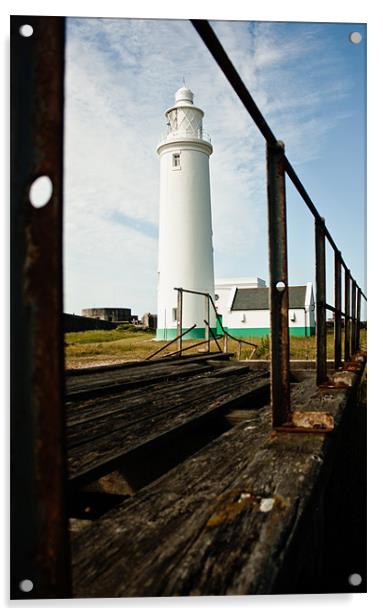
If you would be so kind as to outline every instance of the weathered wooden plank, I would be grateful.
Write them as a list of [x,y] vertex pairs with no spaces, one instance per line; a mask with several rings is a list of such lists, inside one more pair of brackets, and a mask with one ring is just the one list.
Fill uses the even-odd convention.
[[[93,372],[89,374],[73,375],[66,378],[66,400],[78,400],[100,396],[140,387],[145,387],[163,381],[172,381],[187,376],[215,370],[223,366],[227,367],[227,358],[215,358],[212,362],[206,357],[201,361],[175,361],[171,363],[157,363],[149,366],[143,365],[109,371]],[[245,367],[233,366],[231,371],[244,371]]]
[[123,504],[115,511],[103,517],[73,541],[74,592],[77,597],[230,594],[270,593],[296,526],[311,496],[330,453],[336,446],[338,428],[350,394],[346,390],[317,391],[312,376],[308,383],[292,389],[293,406],[301,402],[302,394],[312,410],[318,408],[334,413],[335,431],[329,434],[270,434],[271,416],[269,408],[263,409],[255,419],[241,423]]
[[175,380],[182,377],[210,371],[219,374],[224,370],[222,374],[248,371],[249,367],[236,365],[232,366],[228,366],[226,361],[215,360],[211,362],[206,359],[202,362],[180,362],[173,364],[158,365],[146,367],[141,366],[128,369],[130,370],[121,369],[117,371],[96,373],[97,374],[74,376],[67,378],[66,387],[67,398],[68,400],[85,398],[89,395],[93,397],[100,395],[121,391],[125,388],[143,387],[164,380]]
[[[145,421],[164,413],[174,412],[197,401],[201,402],[214,398],[218,390],[217,381],[204,379],[199,385],[187,383],[182,387],[178,387],[173,389],[165,388],[161,390],[148,393],[140,392],[136,397],[130,397],[128,393],[122,395],[99,399],[87,403],[88,412],[78,416],[73,420],[68,421],[67,434],[69,448],[78,442],[89,440],[96,434],[108,437],[115,431],[123,427],[128,427],[137,423]],[[231,389],[227,384],[222,393],[226,392]]]
[[97,397],[140,387],[146,387],[162,381],[172,381],[187,376],[197,375],[206,372],[213,371],[210,365],[202,365],[188,364],[185,366],[181,365],[167,370],[159,369],[145,371],[142,367],[138,370],[121,373],[113,375],[107,375],[103,372],[103,378],[85,380],[80,378],[75,382],[68,383],[66,396],[67,400],[78,400]]
[[[134,380],[140,377],[143,381],[146,376],[152,375],[167,374],[175,373],[179,371],[182,373],[186,370],[201,366],[201,362],[179,362],[175,364],[158,364],[146,366],[133,366],[116,370],[97,372],[89,374],[85,374],[69,376],[66,380],[68,394],[79,388],[89,386],[89,387],[112,383],[117,383],[125,381]],[[206,359],[203,363],[205,365]]]
[[198,387],[186,387],[175,395],[172,391],[165,391],[165,396],[160,398],[155,394],[149,397],[142,394],[133,404],[131,399],[126,394],[122,398],[118,398],[113,401],[107,400],[102,400],[103,414],[98,410],[97,416],[93,415],[84,419],[68,424],[67,431],[68,446],[69,450],[82,443],[93,441],[99,437],[113,440],[113,433],[139,425],[145,431],[146,422],[157,421],[161,415],[172,416],[176,419],[179,414],[184,414],[185,409],[204,407],[214,401],[226,400],[226,398],[235,399],[241,395],[243,383],[252,391],[269,381],[263,379],[261,383],[249,379],[221,384],[216,379],[210,380],[204,379]]
[[118,364],[99,366],[95,366],[83,368],[67,369],[66,374],[67,377],[73,376],[86,375],[105,372],[112,372],[116,370],[134,368],[140,366],[144,366],[148,367],[155,364],[158,365],[186,363],[192,361],[206,361],[206,359],[213,360],[228,360],[233,357],[233,353],[208,352],[204,353],[190,353],[182,355],[179,357],[165,357],[149,360],[145,360],[129,361]]
[[248,373],[249,371],[249,367],[247,366],[235,365],[234,366],[230,366],[223,368],[219,370],[214,370],[211,375],[213,377],[219,377],[236,375]]
[[[168,409],[183,402],[187,403],[192,399],[197,398],[204,394],[216,393],[217,387],[221,387],[223,378],[225,387],[235,385],[236,379],[223,375],[222,380],[211,377],[210,373],[197,375],[191,378],[186,377],[174,383],[162,383],[149,386],[144,389],[124,392],[85,401],[71,401],[67,403],[67,427],[80,423],[96,420],[100,417],[122,412],[126,414],[130,412],[137,413],[145,407],[149,410],[164,407]],[[266,376],[267,372],[261,371],[252,374],[255,381]]]
[[202,393],[191,399],[187,406],[183,400],[178,405],[168,409],[161,408],[156,411],[144,404],[138,416],[133,416],[130,421],[126,416],[115,417],[111,422],[109,416],[104,417],[102,428],[94,422],[90,422],[80,425],[81,432],[77,433],[77,426],[74,432],[69,431],[68,451],[69,474],[71,479],[82,479],[93,478],[118,467],[123,457],[128,453],[149,442],[160,438],[213,413],[218,411],[234,401],[265,385],[266,380],[256,380],[253,375],[244,375],[236,379],[235,383],[221,384],[214,378],[215,390],[206,394]]

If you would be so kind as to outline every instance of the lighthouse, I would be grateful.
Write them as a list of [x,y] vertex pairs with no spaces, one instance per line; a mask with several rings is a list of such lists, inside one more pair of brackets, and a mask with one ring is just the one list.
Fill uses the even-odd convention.
[[[175,104],[166,111],[167,132],[157,148],[160,159],[159,263],[158,267],[157,340],[169,340],[176,337],[177,329],[177,287],[210,294],[214,302],[214,278],[209,167],[209,158],[213,150],[209,137],[203,130],[204,111],[194,105],[192,90],[182,86],[175,94]],[[189,334],[185,334],[184,338],[203,338],[205,334],[205,296],[183,293],[182,331],[197,325]]]

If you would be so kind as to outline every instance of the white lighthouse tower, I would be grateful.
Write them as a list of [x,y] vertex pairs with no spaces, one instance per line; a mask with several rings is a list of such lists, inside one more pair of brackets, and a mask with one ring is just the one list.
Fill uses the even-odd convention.
[[[203,130],[203,110],[193,105],[193,93],[187,87],[181,87],[175,94],[175,105],[166,111],[168,132],[157,148],[160,159],[160,209],[159,232],[159,264],[158,273],[157,340],[170,340],[176,336],[177,328],[177,293],[174,286],[210,294],[214,301],[214,280],[209,167],[209,158],[213,150],[209,137]],[[182,326],[183,331],[196,324],[196,327],[184,337],[203,338],[205,330],[205,297],[183,293]]]

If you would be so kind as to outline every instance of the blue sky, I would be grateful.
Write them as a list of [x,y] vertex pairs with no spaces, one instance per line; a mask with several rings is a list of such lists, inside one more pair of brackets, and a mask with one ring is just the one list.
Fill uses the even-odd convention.
[[[79,313],[83,307],[108,305],[131,307],[134,313],[156,312],[157,235],[159,190],[159,162],[155,149],[165,128],[164,110],[173,103],[175,92],[184,79],[195,95],[195,103],[205,110],[205,130],[211,135],[214,151],[210,159],[215,277],[259,276],[268,280],[265,156],[264,141],[190,23],[184,20],[67,19],[64,249],[65,265],[65,311]],[[285,142],[286,153],[327,224],[354,276],[365,289],[365,178],[364,174],[365,62],[366,33],[364,25],[212,21],[212,26],[277,137]],[[314,279],[312,218],[298,194],[288,184],[289,283],[300,284]],[[349,32],[360,31],[364,38],[358,46],[349,43]],[[328,271],[332,273],[332,251],[329,246]],[[332,300],[332,283],[329,276],[328,299]]]

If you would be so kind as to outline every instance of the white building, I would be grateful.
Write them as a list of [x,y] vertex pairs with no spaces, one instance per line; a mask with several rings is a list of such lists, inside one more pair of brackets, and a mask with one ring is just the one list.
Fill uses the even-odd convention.
[[[222,317],[222,325],[228,332],[237,337],[256,337],[267,336],[270,332],[269,288],[265,286],[265,281],[259,278],[238,278],[216,280],[215,291],[215,303],[217,311]],[[312,282],[305,285],[289,287],[289,330],[291,336],[309,336],[315,334],[315,308]],[[220,333],[220,327],[217,325],[217,332]]]
[[[181,87],[175,94],[175,105],[167,110],[165,114],[168,128],[167,133],[157,148],[160,159],[160,194],[159,249],[157,317],[157,339],[161,340],[175,338],[177,329],[177,293],[173,288],[178,287],[208,293],[213,297],[214,283],[211,211],[209,167],[209,158],[213,150],[209,137],[203,130],[203,110],[193,105],[193,93],[185,87]],[[196,328],[184,337],[203,338],[205,330],[205,310],[204,297],[184,293],[183,299],[183,331],[196,324]]]

